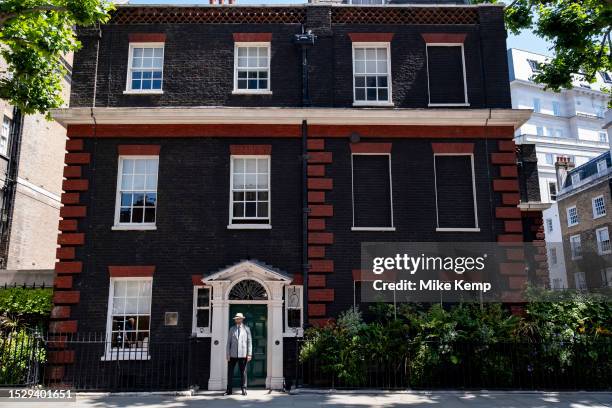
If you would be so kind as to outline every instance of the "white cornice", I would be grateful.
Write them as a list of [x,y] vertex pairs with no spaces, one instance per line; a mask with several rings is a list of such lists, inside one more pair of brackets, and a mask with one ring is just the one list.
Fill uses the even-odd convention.
[[528,109],[385,109],[363,108],[288,108],[266,107],[261,108],[239,107],[187,107],[139,108],[123,107],[121,108],[78,108],[56,109],[51,112],[54,119],[62,125],[91,124],[252,124],[288,125],[301,124],[304,119],[313,125],[391,125],[456,126],[512,126],[516,129],[529,119],[532,112]]

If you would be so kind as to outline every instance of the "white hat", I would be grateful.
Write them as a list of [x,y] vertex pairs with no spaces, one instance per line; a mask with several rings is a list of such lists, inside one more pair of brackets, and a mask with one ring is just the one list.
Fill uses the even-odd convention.
[[235,320],[238,319],[245,319],[245,316],[241,313],[236,313],[236,314],[233,319]]

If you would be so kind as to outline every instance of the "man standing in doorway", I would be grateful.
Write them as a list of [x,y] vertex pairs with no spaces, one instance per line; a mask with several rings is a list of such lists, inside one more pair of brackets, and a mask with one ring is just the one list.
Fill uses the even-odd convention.
[[243,323],[245,318],[242,313],[237,313],[234,318],[235,325],[231,327],[229,331],[226,349],[226,356],[228,363],[227,388],[225,395],[232,395],[232,382],[235,365],[238,363],[240,374],[242,395],[247,395],[246,387],[247,381],[246,371],[247,363],[252,357],[252,341],[250,329]]

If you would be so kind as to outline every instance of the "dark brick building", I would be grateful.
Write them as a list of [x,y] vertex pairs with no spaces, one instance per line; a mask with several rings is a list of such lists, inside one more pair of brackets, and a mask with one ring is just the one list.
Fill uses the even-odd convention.
[[[540,238],[541,214],[521,201],[515,146],[512,140],[515,128],[528,119],[530,112],[511,110],[502,8],[497,6],[330,6],[312,5],[266,7],[172,7],[130,6],[118,8],[111,21],[99,30],[80,30],[83,47],[75,56],[70,109],[55,111],[55,118],[67,127],[68,136],[53,318],[51,333],[103,332],[109,343],[100,353],[103,361],[141,358],[155,362],[148,344],[193,337],[200,343],[197,386],[223,390],[226,384],[224,346],[231,314],[240,309],[251,319],[257,343],[251,375],[254,383],[280,389],[284,377],[291,377],[295,342],[305,324],[321,325],[354,305],[354,283],[364,278],[360,266],[360,242],[431,241],[519,242]],[[521,263],[507,262],[500,271],[507,283],[506,302],[520,301],[512,290],[522,288],[527,278]],[[52,352],[49,359],[57,364],[51,374],[59,379],[79,361],[69,350]]]

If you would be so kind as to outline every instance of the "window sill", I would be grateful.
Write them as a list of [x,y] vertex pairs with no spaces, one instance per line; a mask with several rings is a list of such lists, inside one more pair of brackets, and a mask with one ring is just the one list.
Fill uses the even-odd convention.
[[569,225],[568,223],[568,228],[571,227],[573,227],[579,225],[579,223],[575,223],[577,224],[573,224]]
[[284,332],[283,333],[283,337],[303,337],[304,333],[303,332],[303,328],[291,329],[286,328]]
[[352,103],[354,107],[393,107],[395,106],[393,102],[374,102],[360,101],[356,101]]
[[111,352],[106,354],[101,357],[101,361],[139,361],[150,360],[150,356],[148,352],[142,351],[138,351],[131,351]]
[[164,93],[163,90],[150,90],[146,91],[138,90],[125,90],[124,89],[123,94],[127,94],[146,95],[159,95]]
[[203,338],[212,337],[212,333],[210,331],[206,330],[199,330],[193,333],[192,332],[192,336],[196,338]]
[[233,90],[232,93],[234,95],[272,95],[273,93],[272,91],[268,90]]
[[436,228],[436,232],[480,232],[480,228]]
[[572,262],[573,261],[580,260],[582,259],[582,256],[578,256],[580,257],[571,257]]
[[242,229],[249,230],[247,229],[254,230],[269,230],[273,228],[270,224],[229,224],[226,229]]
[[155,230],[157,229],[156,225],[113,225],[110,230],[119,231],[138,231]]
[[429,102],[428,107],[468,107],[471,105],[468,103],[430,103]]
[[606,214],[601,214],[603,215],[594,216],[593,219],[594,220],[601,218],[606,216]]
[[395,227],[353,227],[352,226],[351,231],[362,231],[381,232],[392,232],[396,231]]

